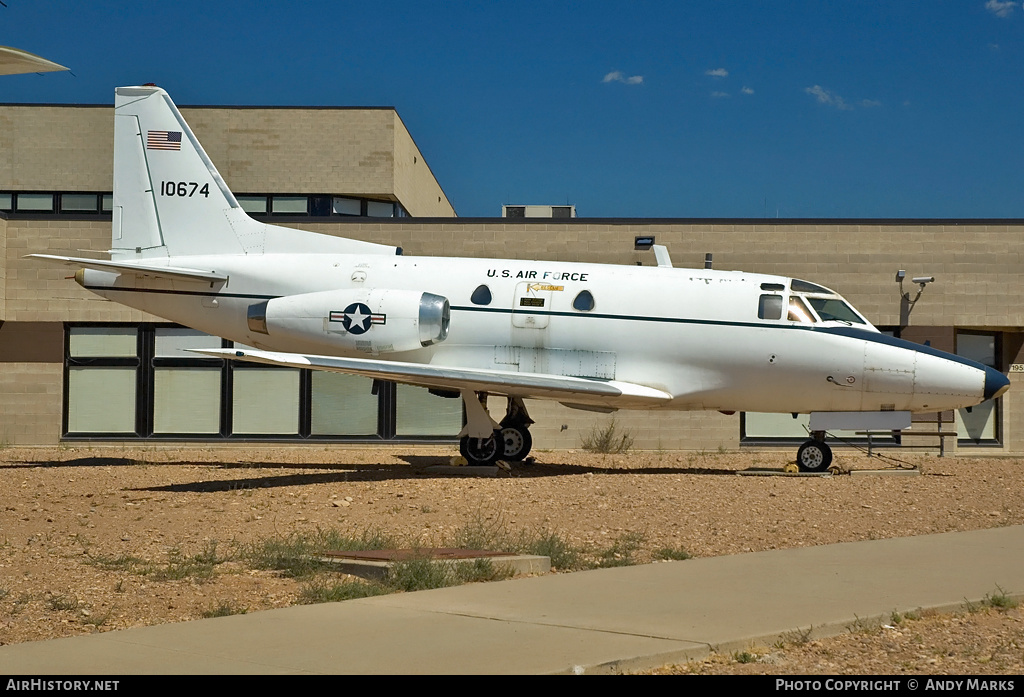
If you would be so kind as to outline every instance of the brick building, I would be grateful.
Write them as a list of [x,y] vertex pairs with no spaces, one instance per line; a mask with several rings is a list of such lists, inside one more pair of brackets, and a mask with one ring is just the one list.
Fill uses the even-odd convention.
[[[676,266],[702,266],[705,253],[713,253],[715,268],[778,274],[811,280],[839,291],[880,328],[995,366],[1012,377],[1024,342],[1024,313],[1013,299],[1019,295],[1024,220],[769,220],[458,218],[395,109],[245,108],[181,108],[183,114],[245,209],[258,218],[315,232],[401,246],[407,255],[525,258],[624,264],[654,264],[653,254],[633,249],[636,236],[651,236],[670,249]],[[65,278],[67,270],[24,259],[25,253],[102,253],[110,247],[113,119],[111,106],[0,105],[0,390],[0,439],[7,444],[54,444],[62,440],[216,442],[263,439],[306,442],[403,442],[451,438],[462,422],[459,400],[438,400],[415,388],[385,385],[373,392],[363,378],[226,365],[179,351],[209,339],[96,297]],[[634,432],[636,447],[648,449],[728,449],[803,438],[800,422],[784,416],[636,412],[616,415],[619,425]],[[1014,388],[998,401],[954,416],[959,437],[947,439],[946,446],[988,453],[1024,452],[1024,416],[1014,406],[1020,398]],[[539,401],[530,405],[536,448],[571,448],[606,417]],[[894,277],[899,268],[911,276],[936,276],[908,312]],[[913,300],[918,287],[906,281],[904,289]]]

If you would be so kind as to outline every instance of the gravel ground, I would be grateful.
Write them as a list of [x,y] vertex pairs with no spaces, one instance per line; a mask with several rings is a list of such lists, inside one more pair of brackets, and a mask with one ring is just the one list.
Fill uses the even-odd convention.
[[[595,560],[618,553],[640,563],[653,560],[663,548],[704,556],[1024,524],[1021,461],[1001,458],[941,458],[900,455],[901,459],[920,468],[923,476],[740,477],[735,472],[752,467],[781,469],[792,453],[698,453],[654,452],[602,455],[580,452],[535,452],[536,461],[493,479],[424,473],[426,465],[448,463],[450,448],[269,447],[256,449],[8,448],[0,451],[0,645],[192,619],[219,611],[253,611],[295,604],[306,582],[252,567],[238,552],[248,544],[329,529],[358,537],[372,531],[393,535],[409,546],[447,546],[466,528],[553,533]],[[796,637],[783,644],[663,669],[683,673],[969,673],[1019,674],[1024,672],[1024,615],[1019,608],[966,608],[958,615],[894,617],[888,628],[854,628],[846,635],[812,642]],[[888,463],[838,451],[835,463],[844,470],[884,468]],[[205,555],[218,561],[201,573],[188,565]]]

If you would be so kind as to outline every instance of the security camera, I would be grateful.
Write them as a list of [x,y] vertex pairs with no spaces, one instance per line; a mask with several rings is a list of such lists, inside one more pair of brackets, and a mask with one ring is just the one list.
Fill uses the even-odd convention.
[[936,277],[931,276],[927,277],[915,277],[912,279],[914,283],[917,283],[923,286],[928,283],[934,282],[935,278]]

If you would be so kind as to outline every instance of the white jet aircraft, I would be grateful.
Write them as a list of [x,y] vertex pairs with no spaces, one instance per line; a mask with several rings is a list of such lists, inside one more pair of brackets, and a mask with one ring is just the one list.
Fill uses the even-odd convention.
[[[402,249],[265,224],[247,216],[165,91],[152,85],[116,89],[113,220],[109,260],[37,254],[32,256],[78,267],[76,282],[98,295],[249,347],[202,351],[207,355],[276,365],[349,373],[429,388],[436,395],[463,399],[468,424],[460,434],[461,451],[472,465],[523,458],[531,447],[530,420],[523,399],[547,399],[585,410],[650,409],[811,413],[811,438],[798,449],[798,464],[805,471],[825,470],[832,460],[824,432],[831,428],[894,429],[909,426],[911,412],[931,412],[971,406],[1004,393],[1010,383],[1002,373],[969,360],[883,335],[836,292],[807,281],[759,274],[673,268],[665,248],[656,248],[657,268],[560,262],[402,256]],[[500,424],[487,413],[486,395],[505,395],[508,407]]]

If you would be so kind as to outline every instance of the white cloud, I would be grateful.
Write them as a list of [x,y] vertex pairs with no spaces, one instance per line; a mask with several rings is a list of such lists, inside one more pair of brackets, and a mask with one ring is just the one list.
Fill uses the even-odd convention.
[[715,98],[723,98],[731,96],[729,94],[725,92],[716,91],[711,93],[711,96]]
[[830,92],[818,85],[811,87],[805,88],[805,92],[815,97],[819,103],[829,105],[841,110],[849,110],[853,108],[846,103],[844,99],[840,96]]
[[746,95],[750,95],[754,94],[754,90],[749,87],[746,86],[742,87],[741,92]]
[[614,71],[605,75],[603,79],[603,83],[616,82],[620,82],[626,84],[632,85],[643,84],[643,76],[637,75],[627,77],[620,71]]
[[728,77],[729,73],[727,69],[721,68],[711,69],[705,71],[705,75],[720,78]]
[[859,102],[860,106],[866,108],[881,107],[881,102],[877,100],[864,99]]
[[988,0],[985,4],[985,8],[994,14],[999,17],[1007,17],[1011,14],[1018,3],[1013,1]]

